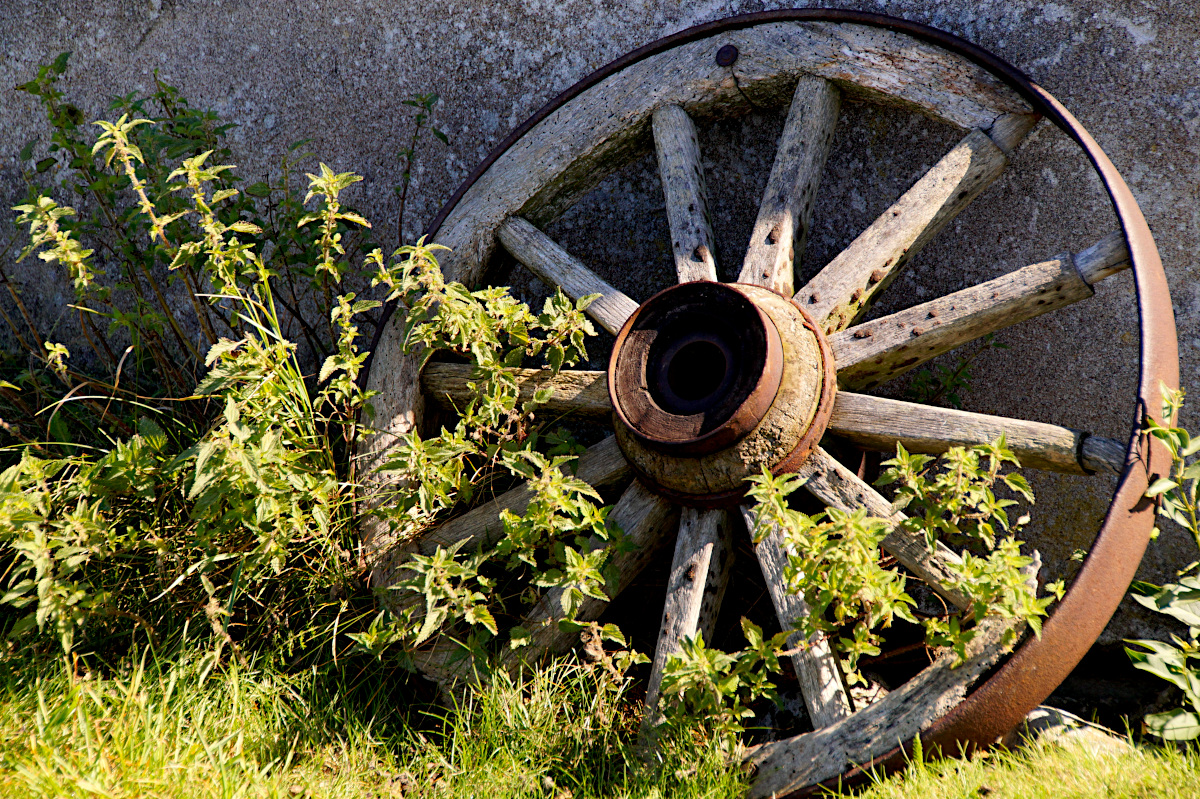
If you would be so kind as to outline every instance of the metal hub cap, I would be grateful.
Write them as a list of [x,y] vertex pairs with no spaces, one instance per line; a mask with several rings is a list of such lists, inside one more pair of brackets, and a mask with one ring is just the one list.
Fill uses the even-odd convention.
[[660,493],[690,505],[709,507],[735,503],[745,494],[745,479],[765,467],[777,472],[799,466],[825,430],[835,389],[833,365],[827,342],[801,309],[769,290],[754,286],[697,281],[666,289],[639,307],[620,331],[607,370],[619,445],[642,479]]
[[637,309],[621,332],[610,361],[610,392],[617,418],[652,449],[675,455],[702,455],[725,448],[750,432],[767,412],[779,388],[783,364],[782,347],[776,326],[747,296],[728,285],[704,281],[678,285],[661,292]]

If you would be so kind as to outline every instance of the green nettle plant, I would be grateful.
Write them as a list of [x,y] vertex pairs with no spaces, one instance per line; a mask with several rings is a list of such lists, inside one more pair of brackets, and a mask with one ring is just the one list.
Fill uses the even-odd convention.
[[[802,476],[762,474],[753,478],[749,495],[756,501],[756,544],[774,528],[782,529],[788,561],[784,574],[789,590],[802,596],[811,611],[795,628],[802,639],[829,638],[840,655],[847,682],[867,684],[858,667],[860,657],[879,655],[884,630],[897,618],[924,625],[928,646],[949,649],[961,663],[978,624],[987,615],[1023,620],[1040,635],[1040,619],[1063,591],[1062,583],[1048,584],[1045,597],[1037,597],[1026,572],[1035,560],[1022,554],[1016,536],[1029,519],[1026,515],[1011,521],[1007,511],[1018,501],[995,496],[997,482],[1032,503],[1034,497],[1024,477],[1001,469],[1020,465],[1002,438],[987,445],[947,450],[935,470],[933,457],[909,453],[898,443],[896,457],[887,461],[878,485],[895,485],[895,506],[906,511],[901,526],[925,539],[931,550],[941,541],[962,550],[962,563],[952,566],[948,585],[972,600],[961,616],[917,618],[904,576],[893,566],[886,566],[879,546],[896,523],[869,516],[861,509],[849,514],[833,507],[811,516],[790,508],[788,497],[804,483]],[[675,699],[669,714],[706,713],[722,733],[735,729],[737,720],[754,714],[747,705],[758,697],[773,696],[769,675],[779,670],[778,660],[791,630],[766,641],[757,626],[742,620],[749,647],[733,655],[709,650],[700,637],[685,642],[680,653],[670,657],[664,672],[663,695]]]
[[[77,195],[85,212],[59,203],[32,185],[30,200],[14,209],[30,240],[22,255],[62,265],[76,292],[73,304],[100,366],[112,366],[108,381],[73,368],[66,346],[42,338],[30,316],[13,333],[31,338],[31,364],[0,387],[19,421],[5,428],[20,441],[0,481],[0,533],[12,580],[2,602],[25,613],[9,629],[10,637],[54,629],[64,651],[76,650],[81,631],[94,641],[132,621],[154,640],[161,628],[200,613],[212,630],[216,655],[280,633],[288,650],[341,634],[376,655],[392,643],[415,647],[443,629],[467,626],[477,649],[498,631],[494,610],[556,587],[569,621],[585,596],[604,597],[608,559],[624,545],[596,491],[568,473],[581,447],[566,433],[534,418],[547,392],[520,403],[513,369],[531,360],[555,372],[586,357],[585,340],[596,333],[582,312],[592,297],[572,302],[559,292],[536,314],[501,288],[473,291],[442,279],[435,247],[419,242],[386,256],[369,242],[370,222],[342,200],[360,177],[319,166],[302,199],[292,189],[293,155],[283,159],[281,181],[240,188],[233,166],[215,162],[227,124],[191,110],[174,89],[159,81],[151,98],[116,101],[119,119],[96,123],[100,135],[90,138],[55,84],[67,65],[63,55],[22,88],[40,98],[55,131],[39,172],[61,167],[60,184]],[[493,483],[527,478],[536,491],[524,515],[503,515],[504,538],[489,552],[440,551],[412,562],[413,578],[393,590],[421,596],[419,611],[394,619],[376,611],[356,549],[352,511],[357,479],[350,456],[371,417],[370,396],[360,388],[360,325],[386,299],[399,302],[410,350],[466,358],[475,366],[477,393],[451,426],[426,439],[411,433],[384,466],[405,486],[378,511],[405,537],[415,537],[448,512],[473,502]],[[422,127],[428,125],[437,96],[427,94],[410,103],[419,112],[404,158],[407,176]],[[183,295],[196,313],[189,321],[174,318],[167,298]],[[130,342],[120,358],[109,358],[113,341]],[[302,335],[315,372],[292,339]],[[20,293],[8,282],[11,298],[24,314]],[[508,636],[513,647],[526,640],[519,628]]]
[[[365,611],[347,600],[360,578],[351,510],[355,472],[347,465],[369,397],[356,384],[366,354],[358,349],[359,326],[380,303],[355,297],[385,258],[369,244],[370,223],[343,203],[340,194],[361,178],[325,167],[307,177],[307,195],[297,190],[297,144],[282,161],[279,179],[241,187],[232,166],[214,161],[229,155],[222,136],[231,126],[191,108],[175,89],[156,79],[152,96],[115,99],[118,120],[98,122],[95,136],[56,86],[68,63],[65,53],[19,88],[39,98],[52,128],[47,154],[28,175],[31,197],[15,209],[30,241],[20,255],[62,266],[75,292],[69,309],[95,357],[77,369],[67,348],[42,334],[14,281],[1,275],[22,325],[0,307],[27,361],[6,361],[0,391],[3,430],[13,439],[0,478],[0,538],[9,586],[0,601],[22,613],[6,630],[17,641],[37,629],[54,630],[64,651],[75,650],[82,631],[93,646],[134,623],[152,639],[198,614],[211,625],[217,649],[246,640],[283,638],[299,646]],[[59,203],[37,186],[37,175],[54,176],[55,192],[73,196],[78,208]],[[436,97],[425,98],[406,157],[410,158]],[[392,256],[401,260],[427,251],[418,246]],[[21,156],[31,160],[38,142],[29,143]],[[307,353],[292,342],[293,334],[305,339]],[[192,315],[174,313],[181,298]]]
[[[1166,712],[1147,715],[1144,720],[1146,732],[1165,740],[1184,741],[1200,738],[1200,572],[1200,562],[1194,562],[1179,571],[1177,582],[1159,586],[1137,580],[1131,587],[1131,597],[1143,606],[1181,622],[1188,627],[1187,639],[1172,634],[1171,643],[1152,640],[1132,640],[1126,650],[1135,667],[1154,675],[1181,689],[1184,705]],[[1184,428],[1171,426],[1184,402],[1184,390],[1169,390],[1164,385],[1162,417],[1168,424],[1163,425],[1148,417],[1146,431],[1166,446],[1172,455],[1171,476],[1159,478],[1147,490],[1146,497],[1158,498],[1160,515],[1189,531],[1200,549],[1200,524],[1197,513],[1197,491],[1200,480],[1200,464],[1194,457],[1200,450],[1200,438],[1192,438]]]
[[[610,525],[598,492],[566,469],[582,449],[565,430],[541,431],[535,423],[535,410],[549,398],[549,388],[538,389],[531,400],[520,402],[514,369],[536,357],[553,373],[586,358],[585,339],[596,332],[582,312],[595,297],[591,295],[573,303],[558,290],[536,315],[501,287],[470,291],[460,284],[446,284],[428,249],[392,268],[379,261],[379,277],[405,314],[405,348],[420,352],[424,361],[440,350],[470,359],[474,367],[471,402],[457,410],[455,425],[425,439],[413,430],[382,469],[399,477],[406,487],[378,505],[380,514],[405,538],[415,538],[445,511],[470,502],[483,487],[515,478],[527,480],[535,492],[523,516],[502,511],[503,536],[492,549],[467,551],[439,546],[430,556],[413,555],[409,577],[394,588],[407,608],[396,621],[413,645],[419,645],[446,626],[462,620],[470,629],[471,649],[479,654],[483,643],[499,632],[493,612],[514,600],[532,601],[538,596],[527,587],[562,588],[562,610],[569,623],[585,596],[603,598],[607,563],[620,547],[620,531]],[[510,632],[511,646],[525,643],[528,633],[518,627]],[[402,599],[414,594],[422,599],[418,606]],[[488,577],[485,566],[500,571]]]
[[[347,500],[334,452],[354,435],[354,419],[368,399],[354,383],[363,358],[356,350],[354,317],[379,303],[354,303],[353,293],[340,297],[331,314],[337,349],[324,360],[321,379],[310,386],[282,329],[266,265],[249,239],[262,231],[247,220],[222,221],[215,208],[238,191],[213,187],[230,166],[208,166],[209,151],[186,159],[169,176],[170,190],[188,193],[194,206],[164,216],[147,197],[136,170],[145,160],[129,133],[147,121],[122,118],[106,124],[93,149],[109,164],[120,164],[160,252],[177,269],[184,260],[194,263],[200,286],[212,287],[208,302],[236,321],[239,338],[217,338],[203,362],[209,373],[179,402],[219,408],[216,418],[191,425],[155,408],[135,392],[114,392],[109,400],[131,407],[136,432],[102,441],[72,444],[70,437],[43,445],[61,454],[46,458],[27,445],[17,462],[0,474],[0,537],[14,552],[13,583],[3,600],[17,608],[36,604],[36,611],[20,620],[9,634],[51,624],[68,652],[78,630],[94,617],[121,616],[135,619],[153,636],[145,611],[192,579],[202,590],[200,602],[220,644],[231,643],[227,621],[238,599],[268,608],[282,600],[272,581],[296,570],[296,558],[311,561],[301,583],[346,582],[347,547],[352,546]],[[66,234],[39,242],[37,232],[73,211],[43,197],[18,208],[45,260],[65,263],[75,254],[77,274],[90,273],[89,255]],[[346,177],[313,175],[310,199],[318,198],[326,212],[319,216],[322,240],[335,242],[336,192]],[[195,592],[182,591],[174,605],[195,603]],[[54,408],[67,406],[69,393]]]

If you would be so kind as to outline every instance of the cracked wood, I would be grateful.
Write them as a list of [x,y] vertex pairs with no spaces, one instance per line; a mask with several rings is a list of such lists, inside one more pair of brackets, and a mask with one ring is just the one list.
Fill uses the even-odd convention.
[[682,508],[675,548],[645,702],[648,722],[653,724],[659,699],[663,672],[669,656],[680,651],[680,641],[700,633],[709,644],[728,578],[731,552],[727,511]]
[[802,77],[798,82],[784,127],[778,143],[775,158],[737,282],[761,285],[788,297],[793,293],[794,263],[803,251],[811,219],[816,194],[830,149],[840,110],[840,92],[828,81],[815,77]]
[[839,386],[848,389],[869,389],[976,338],[1093,296],[1092,284],[1129,266],[1129,258],[1123,239],[1114,233],[1073,258],[1068,253],[1042,263],[1030,265],[994,279],[887,316],[868,321],[829,337],[838,369]]
[[677,105],[669,105],[654,110],[652,127],[656,153],[670,231],[677,277],[680,283],[702,280],[716,281],[718,277],[714,255],[714,243],[708,209],[703,167],[695,127],[687,112]]
[[[986,444],[1004,435],[1008,446],[1020,461],[1022,467],[1077,474],[1100,470],[1118,474],[1124,465],[1125,449],[1119,442],[1057,425],[969,412],[847,392],[838,392],[828,429],[863,447],[894,452],[897,441],[912,453],[941,454],[951,447]],[[1088,441],[1092,442],[1087,453],[1084,445]]]
[[593,294],[600,294],[584,311],[607,331],[615,336],[625,321],[638,307],[636,302],[603,280],[530,223],[519,217],[512,217],[498,230],[498,238],[506,249],[532,272],[551,287],[559,287],[574,300]]

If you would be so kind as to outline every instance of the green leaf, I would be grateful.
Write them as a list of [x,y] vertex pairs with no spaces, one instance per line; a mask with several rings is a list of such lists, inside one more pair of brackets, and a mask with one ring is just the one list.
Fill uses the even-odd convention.
[[529,630],[521,626],[515,626],[510,631],[509,649],[516,649],[528,645],[533,640]]
[[271,188],[267,183],[261,182],[257,182],[245,188],[245,193],[250,196],[258,198],[264,198],[270,196],[271,192]]
[[152,419],[144,416],[140,416],[137,422],[138,433],[145,439],[151,448],[156,451],[160,450],[166,446],[167,442],[167,435],[160,425]]
[[62,413],[56,412],[52,415],[48,427],[51,440],[56,443],[60,443],[69,444],[73,441],[70,429]]
[[9,639],[15,639],[37,628],[37,621],[36,614],[31,613],[18,620],[10,629],[6,637]]
[[1169,478],[1161,477],[1154,481],[1146,491],[1145,496],[1149,498],[1155,497],[1178,486],[1178,484]]
[[627,641],[624,635],[616,624],[609,623],[604,625],[600,630],[600,635],[602,639],[617,643],[624,647],[628,646]]
[[1200,716],[1193,712],[1181,708],[1177,708],[1168,712],[1148,715],[1144,719],[1147,729],[1151,734],[1164,740],[1179,741],[1193,740],[1200,736]]
[[561,369],[564,359],[564,351],[561,347],[555,346],[550,349],[546,355],[548,364],[556,374]]
[[37,162],[35,166],[37,173],[44,173],[57,163],[55,158],[51,157],[47,157]]
[[335,354],[326,358],[319,373],[318,380],[319,383],[325,383],[333,373],[339,370],[340,366],[340,356]]
[[483,605],[474,605],[468,609],[464,617],[467,622],[474,625],[481,625],[494,635],[498,634],[498,629],[494,618],[488,609]]
[[348,212],[340,212],[339,217],[344,220],[356,223],[364,227],[370,228],[371,226],[370,222],[359,214]]
[[233,426],[238,424],[240,417],[240,410],[236,402],[232,396],[228,396],[226,401],[226,405],[224,411],[224,415],[229,425]]

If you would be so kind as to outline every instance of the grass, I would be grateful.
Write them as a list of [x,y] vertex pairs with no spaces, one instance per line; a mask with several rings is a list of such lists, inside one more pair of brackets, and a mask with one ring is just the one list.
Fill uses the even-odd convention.
[[[69,678],[67,666],[11,658],[0,662],[0,797],[360,797],[545,797],[549,799],[584,799],[588,797],[739,797],[748,785],[711,739],[694,730],[671,730],[653,759],[635,747],[639,719],[622,683],[587,667],[561,663],[517,680],[499,678],[483,693],[446,711],[411,704],[395,679],[376,680],[367,693],[350,697],[334,692],[347,676],[281,675],[271,670],[234,667],[206,674],[203,660],[183,658],[166,667],[146,657],[115,669],[106,677]],[[858,792],[837,794],[872,799],[979,797],[1200,797],[1200,757],[1194,752],[1134,746],[1121,753],[1096,752],[1082,746],[1035,745],[1016,752],[995,752],[964,761],[919,762]]]
[[344,700],[330,690],[329,681],[309,675],[285,677],[269,671],[233,667],[202,680],[203,663],[188,661],[166,668],[145,659],[108,678],[69,679],[65,665],[49,671],[28,664],[11,669],[0,689],[0,797],[316,797],[550,797],[557,799],[596,797],[735,797],[745,792],[744,780],[704,736],[680,731],[666,737],[660,755],[651,763],[634,747],[638,721],[622,685],[600,672],[565,663],[517,680],[497,679],[486,692],[448,711],[414,711],[407,718],[392,708],[393,697],[380,693],[373,704]]
[[1194,749],[1187,751],[1135,745],[1124,751],[1097,750],[1081,744],[1035,744],[1016,752],[1000,751],[985,753],[968,760],[946,760],[929,763],[913,763],[905,771],[877,782],[863,792],[838,794],[864,799],[974,799],[981,796],[990,799],[1093,799],[1100,797],[1135,797],[1139,799],[1189,797],[1200,797],[1200,758]]

